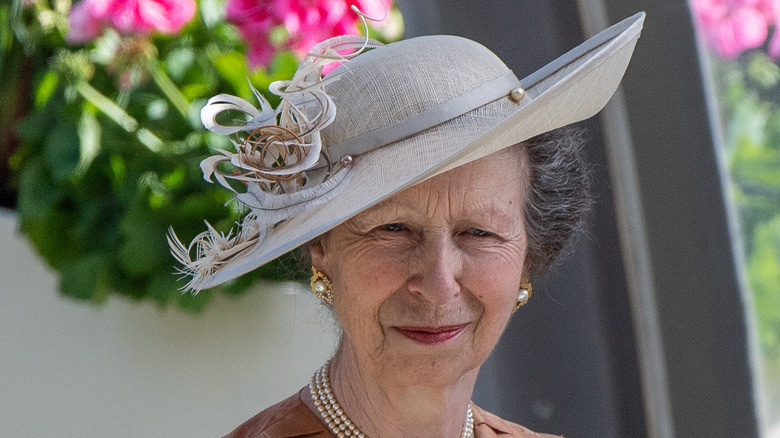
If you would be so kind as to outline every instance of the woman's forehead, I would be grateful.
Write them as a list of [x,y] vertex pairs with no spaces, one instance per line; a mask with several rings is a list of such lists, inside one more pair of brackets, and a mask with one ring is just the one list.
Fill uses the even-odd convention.
[[455,215],[468,217],[493,216],[505,216],[509,219],[522,216],[522,206],[524,202],[524,173],[521,166],[522,160],[516,153],[496,153],[443,173],[404,190],[359,214],[355,219],[364,220],[386,216],[413,216],[417,215],[429,217],[440,215],[447,216]]

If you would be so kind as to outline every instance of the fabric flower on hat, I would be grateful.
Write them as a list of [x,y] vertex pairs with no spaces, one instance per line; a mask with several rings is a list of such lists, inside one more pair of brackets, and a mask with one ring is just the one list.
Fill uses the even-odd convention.
[[196,6],[194,0],[84,0],[73,7],[69,15],[70,28],[66,38],[69,43],[86,43],[100,35],[105,27],[110,27],[124,34],[145,34],[156,32],[167,34],[175,34],[194,17]]

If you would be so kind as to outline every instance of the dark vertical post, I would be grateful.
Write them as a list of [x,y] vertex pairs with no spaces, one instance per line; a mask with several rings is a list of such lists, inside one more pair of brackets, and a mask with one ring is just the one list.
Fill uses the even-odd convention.
[[740,271],[741,257],[735,247],[731,232],[734,228],[727,200],[723,168],[716,145],[719,141],[708,116],[707,89],[687,1],[672,2],[657,0],[603,0],[610,22],[644,9],[647,17],[641,43],[645,49],[635,57],[623,82],[627,112],[639,177],[640,195],[645,215],[658,310],[667,365],[667,377],[675,434],[679,437],[759,437],[749,350],[747,318]]

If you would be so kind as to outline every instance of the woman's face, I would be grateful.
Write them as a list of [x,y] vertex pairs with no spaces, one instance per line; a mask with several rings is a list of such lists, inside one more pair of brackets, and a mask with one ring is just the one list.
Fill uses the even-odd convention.
[[330,232],[312,250],[313,263],[333,281],[333,306],[343,329],[341,356],[375,378],[399,380],[409,384],[446,384],[479,367],[496,344],[511,314],[523,275],[526,240],[523,216],[525,173],[520,156],[516,151],[505,150],[439,175],[404,191],[363,212]]

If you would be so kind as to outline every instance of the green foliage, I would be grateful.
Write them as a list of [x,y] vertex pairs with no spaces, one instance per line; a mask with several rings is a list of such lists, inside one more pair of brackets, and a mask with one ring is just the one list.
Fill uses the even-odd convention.
[[758,319],[762,324],[762,329],[759,333],[761,343],[770,356],[780,357],[780,303],[780,213],[770,221],[763,223],[756,227],[753,238],[754,246],[748,261],[748,272],[751,286],[757,306],[756,311]]
[[744,238],[749,282],[753,294],[760,344],[768,363],[780,363],[780,67],[765,54],[759,51],[754,51],[745,54],[735,61],[713,59],[716,89],[726,91],[718,97],[726,133],[725,150],[731,178],[731,189],[739,212],[740,224]]
[[[281,54],[267,70],[248,71],[239,39],[229,26],[215,19],[216,2],[202,2],[201,15],[177,37],[124,37],[110,32],[86,48],[69,47],[63,40],[67,11],[58,10],[39,0],[32,9],[0,5],[0,22],[13,25],[0,26],[0,60],[3,77],[26,77],[29,81],[28,97],[14,94],[20,87],[18,79],[0,86],[1,96],[11,96],[13,102],[27,102],[27,116],[15,125],[21,145],[11,160],[18,185],[17,209],[22,229],[46,261],[60,273],[60,290],[66,296],[99,304],[114,294],[197,312],[206,308],[214,293],[241,294],[259,279],[274,280],[295,278],[290,255],[227,285],[194,295],[182,294],[165,236],[170,225],[185,242],[205,229],[204,220],[227,232],[243,214],[231,200],[230,192],[204,181],[198,163],[215,149],[231,147],[225,138],[203,130],[198,113],[208,97],[221,93],[235,94],[253,102],[248,80],[259,90],[275,80],[291,78],[299,62],[290,54]],[[41,19],[42,13],[51,19],[45,23]],[[2,119],[4,127],[12,123]]]

